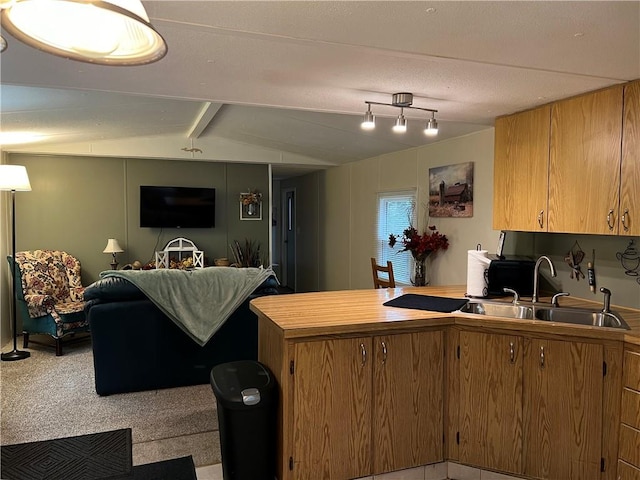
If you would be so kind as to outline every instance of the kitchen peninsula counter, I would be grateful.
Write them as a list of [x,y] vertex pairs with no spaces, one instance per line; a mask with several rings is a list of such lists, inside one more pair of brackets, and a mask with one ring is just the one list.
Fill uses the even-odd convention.
[[[626,330],[535,320],[512,319],[455,312],[447,313],[382,305],[407,293],[464,300],[465,286],[446,286],[316,292],[262,297],[252,300],[250,307],[259,320],[259,360],[272,371],[279,388],[277,455],[277,477],[282,480],[347,480],[449,461],[528,478],[580,480],[616,480],[624,355],[634,355],[625,348],[640,350],[640,310],[612,306],[632,329]],[[562,296],[560,306],[602,309],[602,303]],[[535,420],[549,417],[543,426]],[[541,303],[550,304],[550,297],[543,297]],[[508,302],[511,298],[493,299]]]
[[[441,325],[462,325],[584,337],[627,341],[640,346],[640,310],[612,306],[612,310],[619,312],[631,329],[627,330],[577,325],[537,320],[512,319],[459,313],[445,313],[384,306],[385,302],[408,293],[453,298],[464,298],[466,286],[451,286],[331,291],[263,297],[251,302],[251,308],[256,314],[265,316],[281,329],[284,338],[289,339],[305,337],[366,332],[394,331],[410,328],[431,327]],[[561,306],[601,309],[602,303],[571,297],[562,297],[559,302]],[[550,304],[550,298],[541,298],[542,303]],[[510,301],[506,298],[492,299],[492,301]]]

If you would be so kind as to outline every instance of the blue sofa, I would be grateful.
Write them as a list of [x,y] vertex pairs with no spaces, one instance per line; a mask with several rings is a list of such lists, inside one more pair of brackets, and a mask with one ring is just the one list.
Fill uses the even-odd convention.
[[273,277],[268,279],[247,299],[232,314],[206,345],[201,347],[196,343],[150,301],[136,286],[124,279],[115,277],[106,277],[85,288],[84,296],[87,303],[85,310],[91,331],[95,376],[96,393],[103,395],[167,388],[208,383],[212,367],[219,364],[239,360],[257,360],[258,340],[258,326],[257,317],[249,308],[250,300],[259,296],[277,294],[277,280]]

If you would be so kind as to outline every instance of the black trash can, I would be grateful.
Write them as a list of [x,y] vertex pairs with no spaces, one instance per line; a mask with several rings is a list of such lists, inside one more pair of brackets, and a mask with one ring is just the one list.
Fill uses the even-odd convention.
[[210,383],[217,402],[218,417],[223,475],[224,480],[274,480],[275,475],[277,396],[277,388],[272,374],[266,366],[255,360],[229,362],[213,367],[210,376]]

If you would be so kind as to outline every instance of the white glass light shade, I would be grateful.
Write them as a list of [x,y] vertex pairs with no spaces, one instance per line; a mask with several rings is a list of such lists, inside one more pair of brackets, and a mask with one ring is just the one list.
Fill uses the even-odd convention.
[[400,114],[397,118],[393,127],[392,128],[393,131],[397,133],[402,133],[406,132],[407,126],[406,118],[405,118],[403,114]]
[[108,239],[108,243],[103,251],[103,253],[111,253],[111,254],[124,252],[124,251],[120,246],[117,239]]
[[366,111],[364,117],[362,124],[361,122],[361,128],[365,130],[371,130],[375,128],[375,118],[373,114],[370,110]]
[[7,191],[31,191],[31,188],[28,175],[25,166],[15,165],[0,165],[0,190]]
[[150,23],[144,8],[139,0],[116,0],[87,2],[82,0],[17,0],[4,10],[2,16],[2,26],[13,36],[29,45],[49,53],[76,60],[105,65],[141,65],[159,60],[166,54],[167,48],[163,38]]

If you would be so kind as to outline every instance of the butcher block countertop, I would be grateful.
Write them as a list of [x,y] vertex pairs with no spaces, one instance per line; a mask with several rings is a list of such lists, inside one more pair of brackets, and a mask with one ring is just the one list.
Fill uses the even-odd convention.
[[[257,315],[267,317],[282,330],[283,337],[289,339],[351,334],[401,331],[416,328],[453,325],[473,326],[482,328],[568,336],[573,337],[624,341],[640,346],[640,310],[611,306],[612,310],[620,314],[632,330],[586,326],[536,320],[510,319],[490,316],[458,313],[445,313],[384,306],[383,303],[407,293],[452,298],[464,298],[466,286],[407,287],[403,288],[332,291],[264,296],[251,301],[250,307]],[[590,308],[600,310],[603,304],[588,300],[562,296],[559,300],[560,306]],[[542,303],[550,303],[550,298],[541,298]],[[510,298],[489,300],[510,302]]]

